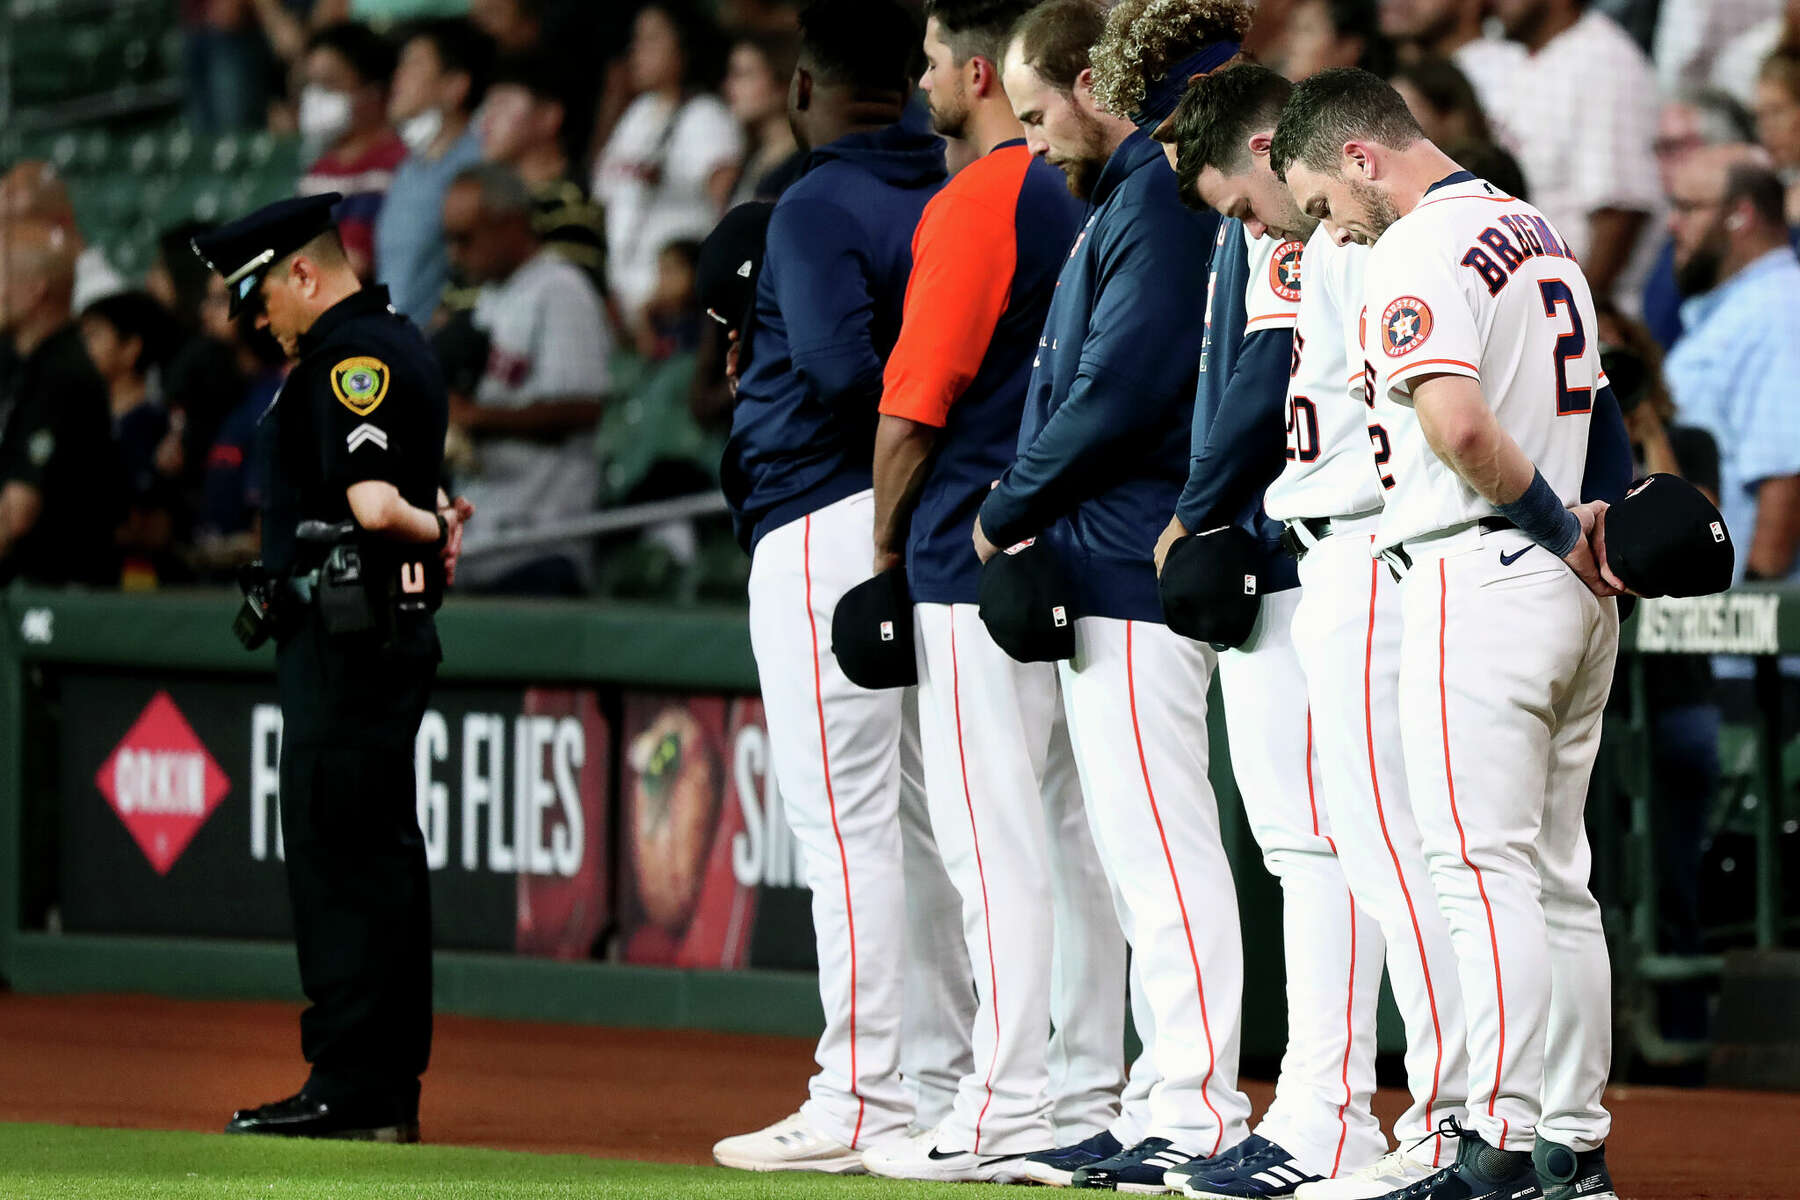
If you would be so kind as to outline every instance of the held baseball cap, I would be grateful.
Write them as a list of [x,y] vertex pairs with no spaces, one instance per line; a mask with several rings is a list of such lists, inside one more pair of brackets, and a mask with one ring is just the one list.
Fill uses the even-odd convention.
[[1167,555],[1158,585],[1166,623],[1172,631],[1220,650],[1240,647],[1250,636],[1260,610],[1262,554],[1254,536],[1238,526],[1227,526],[1178,540]]
[[730,210],[702,243],[695,274],[696,294],[705,313],[730,331],[742,332],[753,305],[757,281],[763,261],[766,237],[774,205],[767,201],[749,201]]
[[1733,579],[1735,556],[1730,534],[1719,511],[1698,488],[1682,478],[1668,474],[1654,474],[1633,484],[1625,497],[1605,512],[1604,545],[1608,569],[1632,592],[1645,597],[1711,595],[1728,589]]
[[190,242],[196,254],[215,272],[222,276],[230,291],[229,312],[233,318],[253,305],[257,290],[266,269],[337,225],[331,211],[343,197],[335,191],[318,195],[282,200],[264,207],[236,221],[196,235]]
[[1044,540],[1033,537],[1002,551],[983,566],[978,583],[979,614],[995,643],[1013,659],[1022,662],[1051,662],[1073,658],[1075,650],[1074,609],[1071,602],[1072,592],[1053,548]]
[[914,644],[913,609],[905,568],[891,568],[846,591],[835,608],[832,621],[832,651],[845,675],[860,687],[875,690],[915,685],[918,681]]

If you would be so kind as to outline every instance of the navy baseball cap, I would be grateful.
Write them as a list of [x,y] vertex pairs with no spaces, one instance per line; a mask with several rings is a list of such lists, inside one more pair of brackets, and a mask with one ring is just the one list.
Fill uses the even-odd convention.
[[1604,546],[1608,570],[1632,592],[1643,597],[1710,595],[1727,590],[1734,578],[1735,552],[1729,531],[1718,509],[1697,487],[1678,476],[1658,473],[1634,483],[1621,501],[1611,505],[1605,513]]
[[729,210],[702,244],[695,271],[696,295],[708,316],[730,330],[742,332],[751,311],[764,254],[767,232],[774,206],[770,201],[750,201]]
[[1177,540],[1167,554],[1158,585],[1166,623],[1172,631],[1220,650],[1236,648],[1248,640],[1260,611],[1262,552],[1254,536],[1239,526],[1227,526]]
[[913,606],[905,569],[897,567],[881,573],[850,589],[840,598],[832,617],[832,651],[845,675],[861,688],[880,689],[910,686],[918,682],[913,625]]
[[261,279],[269,267],[337,225],[331,213],[343,197],[337,192],[277,201],[235,221],[198,234],[191,241],[193,249],[209,268],[223,277],[230,291],[230,313],[234,318],[251,306]]
[[1053,547],[1041,537],[1022,541],[994,556],[983,566],[978,584],[979,614],[995,643],[1014,660],[1022,662],[1052,662],[1073,658],[1075,651],[1074,609],[1071,590]]

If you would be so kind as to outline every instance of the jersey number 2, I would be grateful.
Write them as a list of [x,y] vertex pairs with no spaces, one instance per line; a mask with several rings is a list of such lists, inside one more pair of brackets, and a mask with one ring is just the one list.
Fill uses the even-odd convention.
[[1567,383],[1568,363],[1584,356],[1587,346],[1587,336],[1571,288],[1561,279],[1542,280],[1539,285],[1547,317],[1555,318],[1559,305],[1565,309],[1570,325],[1569,331],[1557,337],[1554,353],[1557,388],[1557,415],[1573,415],[1590,412],[1592,408],[1592,389],[1587,387],[1571,388]]

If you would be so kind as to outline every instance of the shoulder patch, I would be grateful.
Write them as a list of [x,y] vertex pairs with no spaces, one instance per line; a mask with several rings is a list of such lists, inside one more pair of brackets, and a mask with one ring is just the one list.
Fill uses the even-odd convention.
[[1402,296],[1386,307],[1381,320],[1381,338],[1384,351],[1389,357],[1402,357],[1414,351],[1427,340],[1432,330],[1433,323],[1431,311],[1424,301],[1416,297]]
[[1270,287],[1279,297],[1290,302],[1298,302],[1301,298],[1303,243],[1295,240],[1287,240],[1278,245],[1271,258],[1270,273]]
[[387,365],[378,358],[359,356],[343,360],[331,369],[329,375],[331,387],[338,401],[358,416],[366,416],[377,408],[387,393],[391,374]]

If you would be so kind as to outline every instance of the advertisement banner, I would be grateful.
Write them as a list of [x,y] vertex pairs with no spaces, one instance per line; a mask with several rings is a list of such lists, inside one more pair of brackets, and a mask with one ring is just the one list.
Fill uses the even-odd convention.
[[[262,681],[193,679],[156,683],[124,673],[71,671],[56,676],[59,782],[57,919],[66,931],[278,938],[291,936],[279,817],[279,756],[282,723],[272,684]],[[609,922],[611,734],[593,689],[438,686],[415,739],[416,801],[431,870],[434,931],[438,946],[576,959],[590,957]]]
[[627,692],[622,705],[620,932],[623,958],[632,963],[720,969],[816,966],[807,891],[800,884],[795,843],[786,823],[770,765],[765,721],[760,700]]

